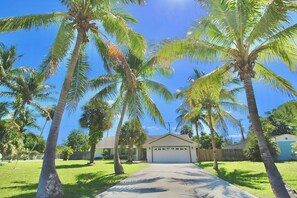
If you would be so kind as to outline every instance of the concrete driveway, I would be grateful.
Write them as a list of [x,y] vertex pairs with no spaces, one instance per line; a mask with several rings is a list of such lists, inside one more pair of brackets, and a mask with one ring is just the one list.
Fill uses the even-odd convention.
[[139,172],[129,177],[96,197],[97,198],[105,197],[106,198],[134,198],[136,197],[169,198],[178,197],[176,198],[197,197],[201,197],[205,198],[216,197],[221,198],[225,197],[232,198],[250,198],[254,196],[209,173],[198,167],[192,164],[151,164],[151,166],[142,170]]

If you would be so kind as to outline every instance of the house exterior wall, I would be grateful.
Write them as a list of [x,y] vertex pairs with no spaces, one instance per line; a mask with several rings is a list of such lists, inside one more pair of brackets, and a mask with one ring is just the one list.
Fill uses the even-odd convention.
[[163,147],[189,147],[189,149],[191,157],[191,162],[196,162],[197,160],[196,149],[196,145],[187,141],[183,140],[172,135],[169,135],[149,144],[147,144],[147,160],[149,163],[153,162],[153,147],[158,147],[156,146]]
[[[103,153],[104,149],[102,148],[96,148],[95,154],[95,158],[103,158]],[[133,156],[133,160],[140,160],[140,150],[136,148],[136,152]],[[111,148],[110,150],[110,154],[113,155],[114,155],[114,149]],[[127,156],[127,150],[126,150],[123,152],[125,157]]]
[[289,134],[285,134],[277,136],[276,136],[272,139],[277,143],[279,150],[279,155],[278,155],[276,160],[279,161],[297,160],[297,159],[296,155],[292,152],[292,144],[294,144],[297,140],[297,136]]

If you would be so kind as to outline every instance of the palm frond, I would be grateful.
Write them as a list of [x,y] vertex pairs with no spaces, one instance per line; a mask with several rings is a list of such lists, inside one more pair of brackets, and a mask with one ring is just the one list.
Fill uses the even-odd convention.
[[256,73],[256,77],[254,77],[258,80],[262,80],[265,83],[272,87],[272,88],[276,89],[289,96],[297,96],[297,93],[292,84],[283,78],[279,76],[270,70],[259,63],[256,63],[255,68]]
[[62,20],[62,18],[66,17],[67,15],[66,13],[58,12],[54,12],[56,13],[45,14],[29,15],[25,16],[15,17],[1,18],[0,21],[0,32],[8,32],[12,31],[13,32],[19,30],[26,30],[33,29],[33,28],[37,29],[41,27],[45,27],[45,28],[58,23]]
[[[85,94],[87,90],[88,86],[88,79],[86,75],[90,67],[90,66],[87,60],[88,58],[84,51],[84,48],[82,48],[75,68],[73,76],[71,81],[71,85],[68,94],[68,104],[67,109],[74,112],[80,100]],[[69,62],[70,64],[70,59]]]
[[71,24],[66,21],[68,20],[64,19],[63,19],[61,23],[60,27],[54,42],[49,53],[41,65],[41,70],[45,77],[47,78],[52,75],[56,72],[58,68],[58,64],[63,61],[69,51],[73,41],[74,37],[74,31]]

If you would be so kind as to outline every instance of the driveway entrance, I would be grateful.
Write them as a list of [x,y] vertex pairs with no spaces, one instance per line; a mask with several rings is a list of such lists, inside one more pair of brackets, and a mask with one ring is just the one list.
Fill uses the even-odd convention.
[[137,173],[129,177],[118,184],[97,196],[97,198],[105,197],[108,198],[133,198],[137,197],[142,198],[142,197],[147,198],[149,197],[154,198],[194,198],[192,197],[211,198],[215,197],[220,198],[252,198],[254,196],[209,173],[192,164],[188,163],[189,164],[153,164],[148,168],[144,169]]

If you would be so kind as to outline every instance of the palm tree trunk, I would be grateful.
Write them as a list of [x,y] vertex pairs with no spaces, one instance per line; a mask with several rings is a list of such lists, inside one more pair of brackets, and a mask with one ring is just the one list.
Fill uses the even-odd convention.
[[90,155],[90,162],[88,163],[93,164],[94,164],[94,160],[95,152],[96,144],[92,144],[91,146]]
[[277,198],[288,198],[290,197],[286,189],[285,185],[281,176],[276,166],[266,143],[262,129],[262,126],[259,118],[258,111],[254,94],[254,92],[251,77],[250,79],[249,77],[244,79],[244,85],[246,93],[247,100],[250,117],[255,134],[257,136],[260,152],[270,183],[271,186],[274,193]]
[[127,107],[127,101],[125,98],[125,101],[123,105],[123,109],[122,110],[120,119],[117,127],[115,140],[114,147],[114,168],[115,174],[124,174],[124,170],[122,165],[120,161],[119,152],[119,147],[118,149],[119,144],[119,140],[120,134],[121,129],[124,117]]
[[63,197],[64,195],[62,188],[61,182],[57,174],[55,166],[55,160],[56,148],[59,131],[61,121],[66,104],[71,81],[79,55],[81,47],[83,43],[83,39],[84,31],[82,28],[79,28],[76,42],[67,72],[63,85],[59,98],[59,99],[55,114],[52,121],[50,131],[48,136],[46,148],[44,157],[43,161],[42,170],[40,175],[38,188],[36,197],[41,197],[45,198],[54,197],[54,198],[59,197]]
[[208,115],[209,121],[209,125],[211,136],[213,151],[213,159],[214,163],[213,164],[213,168],[214,170],[218,170],[217,156],[216,153],[216,147],[214,134],[212,121],[211,112],[211,108],[208,108]]
[[200,162],[200,158],[199,154],[200,148],[200,140],[198,128],[198,122],[199,121],[195,122],[195,127],[197,139],[197,147],[198,145],[197,152],[197,158],[198,162]]
[[128,148],[129,146],[128,151],[129,151],[128,154],[128,162],[131,163],[133,162],[133,143],[130,143],[135,141],[131,140],[130,140],[129,144]]
[[[48,120],[46,118],[46,120],[42,128],[40,135],[41,138],[42,136],[42,135]],[[36,141],[31,150],[30,153],[34,150],[37,144],[37,141]]]

